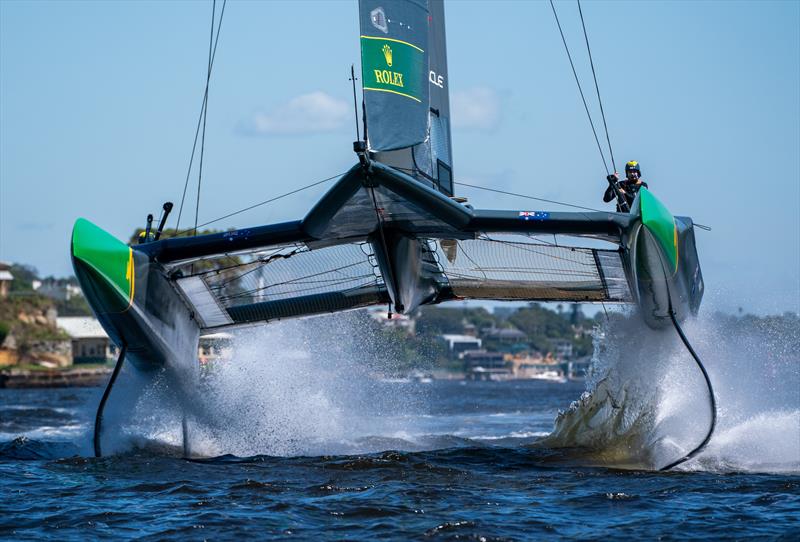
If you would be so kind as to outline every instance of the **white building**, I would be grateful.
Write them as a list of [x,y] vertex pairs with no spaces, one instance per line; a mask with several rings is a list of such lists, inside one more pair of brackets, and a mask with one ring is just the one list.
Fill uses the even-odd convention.
[[199,340],[198,353],[198,357],[201,364],[209,363],[214,361],[230,359],[233,351],[233,345],[234,335],[223,332],[202,335]]
[[[71,340],[73,363],[105,363],[116,359],[118,352],[116,345],[112,342],[98,321],[94,317],[57,317],[57,327],[69,335]],[[219,359],[230,357],[232,343],[234,336],[229,333],[216,333],[201,336],[198,349],[198,359],[203,363]]]
[[75,297],[82,296],[82,291],[79,286],[70,283],[63,279],[52,279],[38,280],[32,280],[32,288],[38,293],[52,299],[67,301]]
[[10,285],[13,280],[13,276],[10,271],[4,269],[0,269],[0,299],[7,297],[10,289]]
[[116,348],[111,342],[105,331],[97,320],[92,317],[75,316],[71,317],[57,317],[57,327],[69,335],[71,340],[73,363],[105,363],[115,357]]
[[440,336],[447,345],[448,351],[451,356],[454,357],[463,352],[470,350],[480,350],[482,346],[482,340],[473,336],[468,335],[450,334],[444,334]]

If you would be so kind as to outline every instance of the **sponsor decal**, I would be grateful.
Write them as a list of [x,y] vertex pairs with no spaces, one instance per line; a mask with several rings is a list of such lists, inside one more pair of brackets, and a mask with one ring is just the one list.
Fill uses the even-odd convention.
[[382,7],[379,7],[371,11],[370,16],[370,20],[373,26],[384,33],[384,34],[388,34],[388,28],[387,19],[384,11]]
[[545,211],[519,211],[519,218],[523,220],[548,220],[550,216],[550,213]]
[[440,88],[444,89],[444,77],[435,73],[432,69],[429,73],[429,82],[434,85],[438,86]]
[[393,66],[392,65],[392,52],[391,48],[388,44],[384,44],[383,48],[382,49],[386,63],[389,67]]
[[364,90],[386,92],[396,94],[420,102],[423,95],[423,83],[425,58],[424,51],[420,48],[410,43],[395,39],[372,36],[361,36],[362,62],[362,78]]

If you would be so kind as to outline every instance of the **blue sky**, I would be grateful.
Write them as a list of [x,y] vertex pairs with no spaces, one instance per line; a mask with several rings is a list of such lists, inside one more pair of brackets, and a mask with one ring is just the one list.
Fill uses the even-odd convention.
[[[712,232],[698,231],[698,247],[707,285],[706,306],[731,311],[740,306],[764,314],[800,308],[800,2],[586,2],[583,6],[617,162],[640,160],[645,180],[672,211],[713,227]],[[33,263],[43,274],[71,275],[68,252],[71,227],[76,217],[85,217],[123,239],[166,199],[179,203],[203,90],[211,2],[24,2],[0,1],[0,260]],[[200,223],[345,170],[353,163],[353,130],[348,69],[359,58],[356,2],[228,2],[210,92]],[[453,105],[455,179],[602,209],[605,176],[550,9],[544,2],[447,2],[446,7],[450,86]],[[217,224],[238,227],[301,218],[324,190],[323,186]],[[575,2],[556,3],[585,88],[591,90],[591,78]],[[531,204],[484,192],[462,189],[477,208],[532,208]]]

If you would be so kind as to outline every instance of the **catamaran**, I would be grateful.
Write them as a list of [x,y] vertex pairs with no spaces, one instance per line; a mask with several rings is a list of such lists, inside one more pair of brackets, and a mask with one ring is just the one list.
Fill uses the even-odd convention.
[[443,1],[439,0],[359,0],[363,133],[353,145],[355,164],[298,220],[189,237],[160,238],[163,219],[156,235],[130,246],[84,218],[77,219],[71,238],[71,254],[76,275],[97,318],[121,352],[117,367],[98,411],[95,440],[96,452],[99,456],[102,410],[123,359],[145,375],[166,368],[178,388],[191,389],[198,382],[198,337],[243,326],[373,306],[386,306],[390,313],[411,314],[421,306],[457,300],[633,303],[649,327],[661,329],[697,313],[704,293],[692,218],[673,215],[651,191],[642,187],[629,212],[562,212],[525,208],[499,210],[477,209],[455,194]]

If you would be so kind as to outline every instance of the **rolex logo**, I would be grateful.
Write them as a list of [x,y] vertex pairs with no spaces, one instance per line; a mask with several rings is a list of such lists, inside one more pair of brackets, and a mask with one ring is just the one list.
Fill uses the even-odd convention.
[[392,66],[392,51],[391,47],[387,44],[385,44],[382,49],[387,65],[390,67]]

